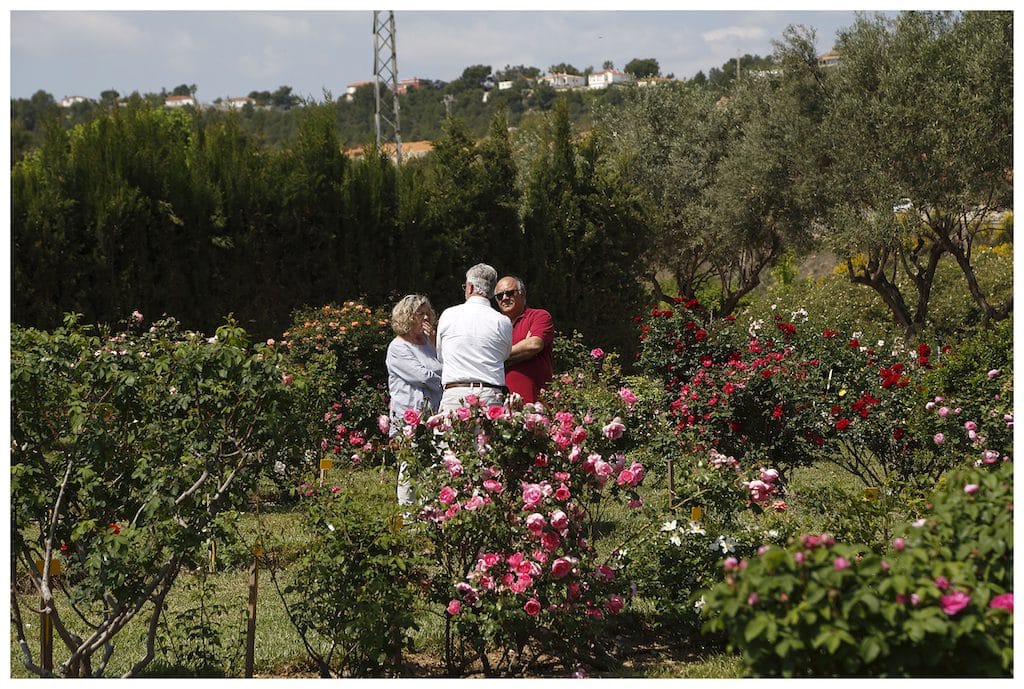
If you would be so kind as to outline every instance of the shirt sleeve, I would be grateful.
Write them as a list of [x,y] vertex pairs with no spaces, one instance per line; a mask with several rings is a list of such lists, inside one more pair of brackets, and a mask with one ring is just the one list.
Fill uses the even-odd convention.
[[549,312],[545,310],[539,309],[530,323],[530,331],[532,336],[542,337],[546,346],[553,344],[555,334],[554,329],[553,320]]
[[419,357],[412,351],[411,347],[400,345],[389,347],[386,358],[386,363],[389,373],[411,384],[422,386],[435,381],[439,385],[441,380],[440,371],[440,366],[435,370],[425,365]]

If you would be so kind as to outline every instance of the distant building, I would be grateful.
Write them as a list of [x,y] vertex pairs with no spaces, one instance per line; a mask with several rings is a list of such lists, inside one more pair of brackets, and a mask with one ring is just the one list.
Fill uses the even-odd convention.
[[348,84],[346,91],[345,97],[347,101],[352,101],[357,89],[362,86],[371,85],[375,82],[372,81],[361,81]]
[[642,87],[665,84],[674,82],[675,79],[664,77],[649,76],[651,77],[645,77],[636,81],[638,87]]
[[196,106],[196,100],[191,96],[167,96],[165,99],[165,107],[173,107]]
[[634,81],[634,76],[620,70],[606,69],[599,72],[591,73],[587,78],[587,86],[591,89],[602,89],[617,83],[630,83]]
[[511,80],[504,81],[499,81],[497,85],[498,90],[503,90],[512,89],[514,82]]
[[587,80],[586,76],[563,73],[552,73],[540,77],[540,81],[546,83],[556,89],[567,89],[582,88],[586,86]]
[[[401,95],[406,94],[409,89],[416,89],[422,86],[420,77],[400,80],[396,88],[396,92]],[[355,95],[357,89],[363,86],[372,85],[376,82],[372,80],[366,81],[353,82],[347,85],[345,96],[346,101],[352,101]]]
[[832,50],[824,54],[819,57],[817,62],[819,67],[826,68],[834,67],[838,65],[840,61],[840,54],[836,51]]
[[85,102],[87,99],[81,96],[66,96],[59,101],[58,105],[63,108],[67,108],[78,103]]
[[248,97],[229,97],[224,102],[224,106],[228,109],[241,109],[248,105],[256,106],[256,102],[254,98]]

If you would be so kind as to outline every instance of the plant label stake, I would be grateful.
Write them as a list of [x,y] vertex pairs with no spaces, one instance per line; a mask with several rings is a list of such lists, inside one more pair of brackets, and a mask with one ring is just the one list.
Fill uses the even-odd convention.
[[329,457],[323,457],[320,461],[320,486],[323,486],[327,471],[333,467],[333,460]]
[[246,637],[244,677],[252,679],[254,670],[254,656],[256,621],[256,612],[258,585],[258,562],[264,551],[258,541],[253,548],[253,558],[250,570],[247,626]]

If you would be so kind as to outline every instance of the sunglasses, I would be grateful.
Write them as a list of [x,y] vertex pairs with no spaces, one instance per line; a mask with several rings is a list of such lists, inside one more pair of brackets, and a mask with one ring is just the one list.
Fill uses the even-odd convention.
[[519,289],[513,289],[502,292],[496,293],[494,297],[496,301],[500,301],[506,298],[512,298],[519,293]]

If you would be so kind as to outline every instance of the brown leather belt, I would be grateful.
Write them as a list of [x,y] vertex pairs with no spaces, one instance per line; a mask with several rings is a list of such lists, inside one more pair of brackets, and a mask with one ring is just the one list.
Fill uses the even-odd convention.
[[507,387],[503,385],[498,385],[481,382],[451,382],[444,385],[444,389],[460,388],[464,387],[467,388],[489,388],[502,390],[502,391],[507,393]]

